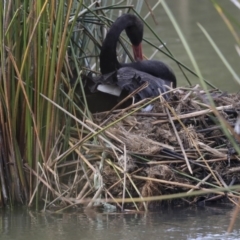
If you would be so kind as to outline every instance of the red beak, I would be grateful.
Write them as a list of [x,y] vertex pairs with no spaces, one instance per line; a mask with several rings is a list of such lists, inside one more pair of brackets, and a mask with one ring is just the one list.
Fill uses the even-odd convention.
[[133,52],[135,61],[139,61],[143,60],[142,47],[141,42],[140,44],[136,46],[137,45],[132,45]]

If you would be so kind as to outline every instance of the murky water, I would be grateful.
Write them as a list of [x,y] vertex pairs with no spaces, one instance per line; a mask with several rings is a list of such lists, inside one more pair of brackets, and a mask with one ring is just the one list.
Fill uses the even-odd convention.
[[[199,1],[195,0],[168,0],[165,1],[168,5],[184,35],[190,47],[203,76],[206,79],[221,89],[235,92],[239,90],[239,86],[218,56],[213,48],[200,29],[197,25],[198,22],[203,26],[213,39],[227,60],[239,77],[240,77],[240,57],[237,53],[235,47],[236,43],[228,28],[210,1],[206,0]],[[182,63],[194,70],[190,60],[174,28],[161,5],[154,11],[154,16],[158,25],[156,25],[151,17],[148,17],[147,21],[154,29],[154,30],[167,46],[175,57]],[[178,80],[178,86],[187,85],[187,83],[181,72],[176,64],[162,53],[157,53],[154,58],[166,62],[173,68]],[[240,10],[233,5],[230,0],[219,0],[218,2],[227,13],[231,15],[240,22]],[[144,37],[158,46],[161,44],[158,41],[148,33],[147,29],[145,28]],[[154,48],[148,48],[146,44],[143,52],[149,57],[154,52]],[[194,83],[200,82],[193,75],[187,74],[191,82]],[[239,28],[236,26],[237,34],[240,35]],[[148,2],[153,5],[154,0]],[[146,7],[144,11],[148,11]]]
[[170,210],[165,212],[117,214],[97,213],[92,211],[81,213],[77,213],[51,214],[47,213],[43,214],[32,211],[26,210],[5,211],[0,213],[0,239],[3,240],[47,240],[54,239],[63,240],[67,239],[72,240],[78,239],[85,240],[95,239],[104,240],[110,240],[115,239],[119,240],[136,239],[196,239],[240,239],[240,220],[236,224],[234,230],[231,234],[227,235],[226,231],[231,217],[231,210],[220,207],[206,207],[202,209],[194,209]]

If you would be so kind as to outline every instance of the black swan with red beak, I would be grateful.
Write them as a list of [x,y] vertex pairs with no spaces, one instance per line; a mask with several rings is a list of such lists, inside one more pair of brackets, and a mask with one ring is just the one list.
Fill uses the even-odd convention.
[[[107,81],[107,84],[117,85],[122,89],[127,90],[129,94],[146,81],[150,84],[143,90],[142,90],[138,100],[149,97],[153,97],[159,95],[158,87],[161,91],[165,91],[164,85],[176,87],[176,78],[172,70],[167,65],[160,61],[152,60],[143,60],[142,48],[141,44],[143,36],[143,24],[141,20],[134,15],[130,14],[124,14],[117,18],[110,28],[102,45],[100,56],[100,63],[101,73],[105,75],[113,72],[117,72],[117,80]],[[124,29],[132,45],[135,62],[129,63],[119,63],[116,52],[117,43],[119,39],[120,35]],[[104,77],[101,83],[105,83]]]

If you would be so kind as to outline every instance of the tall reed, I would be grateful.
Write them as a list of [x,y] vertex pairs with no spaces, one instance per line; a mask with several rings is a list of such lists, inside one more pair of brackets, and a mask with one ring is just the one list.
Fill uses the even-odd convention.
[[[46,168],[56,151],[55,145],[62,125],[61,120],[62,114],[48,101],[43,98],[44,96],[58,104],[62,101],[62,97],[59,93],[63,70],[66,66],[66,54],[71,34],[76,21],[76,16],[80,11],[81,7],[81,1],[74,5],[73,0],[67,1],[49,1],[45,0],[33,1],[26,0],[22,1],[1,1],[0,22],[1,33],[0,31],[1,46],[0,50],[1,62],[0,87],[1,94],[0,111],[0,128],[1,150],[0,159],[1,187],[2,197],[0,201],[1,205],[10,204],[16,201],[21,203],[25,203],[37,192],[38,180],[28,171],[24,171],[27,166],[38,173],[38,164],[42,164]],[[70,16],[74,19],[69,23]]]
[[[96,2],[88,0],[82,1],[72,0],[68,1],[46,0],[32,1],[28,0],[18,1],[9,0],[0,2],[1,9],[0,14],[0,55],[1,59],[0,84],[0,173],[0,205],[11,205],[15,202],[31,205],[35,201],[37,205],[40,199],[45,199],[45,204],[53,196],[61,196],[61,191],[59,186],[58,171],[56,163],[63,163],[71,153],[73,158],[75,151],[81,144],[81,142],[71,147],[72,134],[82,140],[84,134],[91,133],[86,139],[91,139],[95,132],[84,125],[82,121],[78,122],[78,118],[90,118],[80,73],[86,69],[98,70],[98,57],[102,35],[100,30],[99,23],[111,23],[106,17],[103,9],[121,9],[118,3],[110,5],[108,1],[104,3],[107,7],[101,6]],[[133,6],[124,5],[124,12]],[[139,1],[138,8],[142,5],[143,1]],[[77,84],[81,86],[76,91],[75,87]],[[80,105],[75,105],[76,98]]]

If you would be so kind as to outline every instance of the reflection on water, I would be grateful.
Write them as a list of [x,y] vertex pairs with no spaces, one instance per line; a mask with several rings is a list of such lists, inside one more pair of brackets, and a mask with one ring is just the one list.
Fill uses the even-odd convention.
[[237,222],[233,233],[226,235],[226,231],[231,217],[231,209],[212,207],[206,207],[202,209],[192,209],[170,210],[165,212],[145,213],[114,214],[98,213],[89,211],[82,213],[75,212],[60,214],[39,213],[32,211],[25,210],[5,211],[1,212],[0,217],[1,224],[0,225],[1,230],[0,239],[5,240],[16,239],[20,240],[57,239],[61,240],[66,239],[70,240],[79,239],[105,239],[109,240],[116,239],[203,239],[237,239],[240,235],[240,221]]

